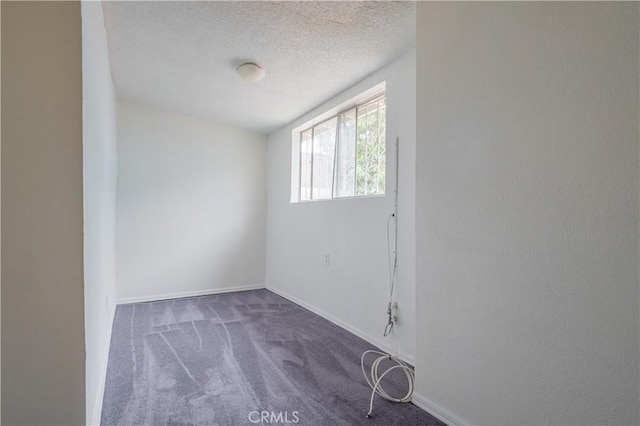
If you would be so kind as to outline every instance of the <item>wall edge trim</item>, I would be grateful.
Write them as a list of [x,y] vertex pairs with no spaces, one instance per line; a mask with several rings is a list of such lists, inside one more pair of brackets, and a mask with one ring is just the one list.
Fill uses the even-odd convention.
[[[356,327],[321,309],[310,303],[304,301],[282,290],[267,285],[266,289],[275,293],[303,307],[333,323],[373,345],[389,353],[395,353],[395,351],[392,344],[387,344],[379,338],[372,336]],[[399,355],[400,359],[415,367],[415,357],[408,353],[401,351]]]
[[133,303],[148,302],[172,299],[181,298],[202,296],[219,294],[239,291],[243,291],[259,289],[264,289],[266,288],[264,284],[258,284],[254,285],[236,286],[191,291],[167,293],[152,295],[117,298],[115,302],[119,305]]
[[414,392],[411,402],[418,407],[450,426],[458,426],[469,425],[473,423],[465,421],[432,401],[416,392]]

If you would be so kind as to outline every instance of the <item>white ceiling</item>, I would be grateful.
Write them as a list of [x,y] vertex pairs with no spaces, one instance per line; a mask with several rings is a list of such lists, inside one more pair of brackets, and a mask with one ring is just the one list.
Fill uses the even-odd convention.
[[[324,2],[316,1],[293,2],[251,1],[179,2],[146,1],[142,2],[103,2],[114,83],[119,97],[264,133],[276,130],[388,63],[411,47],[415,40],[415,3],[395,1],[367,2],[341,1]],[[266,69],[268,75],[261,81],[251,84],[241,80],[234,69],[245,61],[257,62]]]

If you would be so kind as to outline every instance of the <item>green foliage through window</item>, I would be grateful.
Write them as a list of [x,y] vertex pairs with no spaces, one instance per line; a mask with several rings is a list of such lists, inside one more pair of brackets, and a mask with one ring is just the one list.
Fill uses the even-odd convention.
[[300,133],[300,162],[299,201],[328,199],[355,196],[383,195],[385,191],[386,161],[386,110],[385,95],[384,93],[328,119]]

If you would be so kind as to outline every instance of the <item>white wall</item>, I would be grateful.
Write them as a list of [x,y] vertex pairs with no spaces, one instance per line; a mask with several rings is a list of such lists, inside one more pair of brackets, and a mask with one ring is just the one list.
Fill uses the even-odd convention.
[[85,423],[85,357],[83,256],[82,83],[81,8],[79,2],[2,2],[2,328],[2,405],[3,425],[76,425]]
[[[2,318],[1,311],[1,260],[0,263],[0,332],[1,330],[1,316]],[[1,404],[2,399],[1,386],[0,387],[0,424],[2,424],[2,417],[1,413],[2,403]],[[1,336],[0,339],[0,384],[1,382],[1,352],[2,354],[1,345]],[[2,8],[0,6],[0,46],[2,45],[1,40],[1,12]],[[1,148],[0,150],[0,189],[1,187]],[[0,224],[1,222],[1,188],[0,190]],[[1,123],[1,106],[2,102],[0,102],[0,129],[2,128]],[[1,80],[1,65],[0,67],[0,82]],[[1,146],[1,131],[0,133],[0,148]],[[1,240],[1,225],[0,227],[0,242]],[[0,260],[1,258],[1,243],[0,245]],[[0,99],[1,97],[1,83],[0,85]]]
[[117,297],[120,302],[184,296],[251,287],[265,287],[266,136],[128,102],[122,100],[118,105],[118,170],[117,215]]
[[117,173],[116,96],[111,76],[108,47],[101,2],[82,2],[83,106],[83,137],[84,225],[85,328],[86,354],[86,424],[99,424],[113,314],[115,305],[115,257],[116,191]]
[[[0,263],[0,335],[1,333],[1,280],[1,260]],[[2,402],[2,398],[1,385],[0,387],[0,424],[2,424],[2,416],[1,411],[2,405],[1,400]],[[1,356],[2,352],[1,347],[1,336],[0,339],[0,384],[1,382]],[[0,46],[2,45],[1,40],[1,12],[2,8],[0,6]],[[1,148],[0,150],[0,189],[1,187]],[[0,190],[0,224],[1,222],[1,188]],[[2,102],[0,102],[0,129],[2,128],[1,123],[1,106]],[[0,67],[0,82],[1,80],[1,65]],[[0,148],[1,146],[1,131],[0,133]],[[1,240],[1,225],[0,227],[0,242]],[[1,258],[1,243],[0,245],[0,260]],[[1,97],[1,83],[0,85],[0,99]]]
[[418,5],[417,70],[418,100],[417,189],[417,262],[418,333],[417,402],[449,412],[449,421],[480,425],[587,424],[629,425],[639,423],[639,294],[638,249],[639,137],[638,3],[427,3]]
[[[399,309],[399,322],[396,328],[403,356],[412,361],[415,348],[414,272],[415,264],[414,238],[415,142],[415,51],[412,50],[391,64],[285,127],[269,136],[267,162],[269,194],[267,220],[267,287],[300,303],[344,326],[359,335],[388,349],[395,348],[395,341],[391,338],[383,339],[389,290],[389,273],[387,263],[386,225],[388,216],[393,212],[393,190],[395,186],[395,138],[399,136],[401,146],[399,218],[399,267],[396,293]],[[290,204],[292,129],[385,80],[387,85],[387,190],[385,197],[346,199]],[[330,266],[324,264],[324,253],[330,253]]]

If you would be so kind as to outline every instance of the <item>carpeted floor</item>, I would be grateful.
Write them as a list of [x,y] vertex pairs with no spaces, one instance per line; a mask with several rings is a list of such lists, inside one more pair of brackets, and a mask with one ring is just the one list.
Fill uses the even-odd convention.
[[[438,420],[412,404],[391,403],[376,396],[373,419],[366,419],[370,390],[361,372],[360,357],[363,351],[373,348],[370,344],[313,313],[267,290],[254,290],[233,293],[118,306],[114,321],[102,415],[102,425],[218,425],[225,426],[262,424],[341,425],[443,425]],[[407,391],[401,372],[390,379],[401,397]]]

